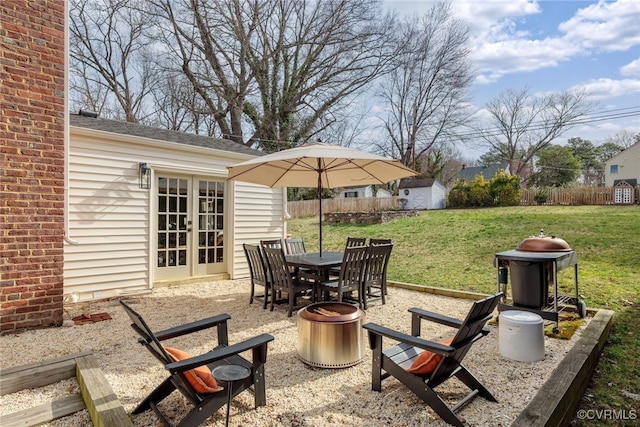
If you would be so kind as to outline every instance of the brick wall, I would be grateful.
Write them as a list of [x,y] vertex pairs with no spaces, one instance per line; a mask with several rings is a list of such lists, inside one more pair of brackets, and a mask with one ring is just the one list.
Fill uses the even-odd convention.
[[0,334],[47,326],[58,325],[62,322],[63,302],[64,188],[64,91],[65,55],[64,48],[65,2],[61,0],[1,0],[0,6],[0,134],[2,163],[0,169]]

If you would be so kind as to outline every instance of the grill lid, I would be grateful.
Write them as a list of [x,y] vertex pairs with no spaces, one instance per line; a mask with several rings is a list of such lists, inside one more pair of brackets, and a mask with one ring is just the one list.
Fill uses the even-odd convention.
[[553,235],[549,236],[544,236],[544,230],[541,231],[539,236],[531,236],[521,241],[517,248],[518,251],[537,252],[564,252],[572,250],[568,243],[564,240]]

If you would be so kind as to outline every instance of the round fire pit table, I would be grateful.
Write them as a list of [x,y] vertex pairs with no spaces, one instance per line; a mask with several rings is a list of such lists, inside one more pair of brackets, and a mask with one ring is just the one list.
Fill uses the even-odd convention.
[[355,365],[362,361],[364,354],[364,345],[362,325],[364,312],[354,305],[338,302],[318,302],[307,306],[299,310],[297,319],[298,337],[298,345],[297,349],[299,358],[305,363],[311,366],[323,368],[343,368]]

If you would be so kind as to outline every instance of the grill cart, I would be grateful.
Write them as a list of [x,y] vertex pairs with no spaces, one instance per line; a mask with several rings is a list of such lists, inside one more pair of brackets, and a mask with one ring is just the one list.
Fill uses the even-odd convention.
[[[495,254],[494,265],[497,271],[497,282],[498,292],[503,292],[507,295],[508,286],[510,281],[512,304],[507,304],[505,298],[498,306],[498,311],[513,310],[522,310],[537,313],[544,319],[555,322],[554,333],[558,332],[559,313],[566,305],[574,305],[580,317],[586,317],[586,304],[579,299],[578,288],[578,261],[576,252],[563,240],[554,236],[545,237],[542,229],[540,236],[528,238],[522,241],[516,250],[502,252]],[[558,295],[558,284],[557,277],[558,271],[574,266],[574,281],[575,291],[573,296]]]

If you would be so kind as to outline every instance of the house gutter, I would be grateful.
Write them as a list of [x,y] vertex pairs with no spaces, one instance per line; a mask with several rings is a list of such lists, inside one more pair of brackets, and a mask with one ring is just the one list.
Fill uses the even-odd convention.
[[69,150],[70,146],[69,113],[69,29],[69,7],[68,2],[65,2],[65,36],[64,47],[65,51],[64,100],[64,210],[64,240],[69,244],[78,246],[80,242],[72,239],[69,232]]

